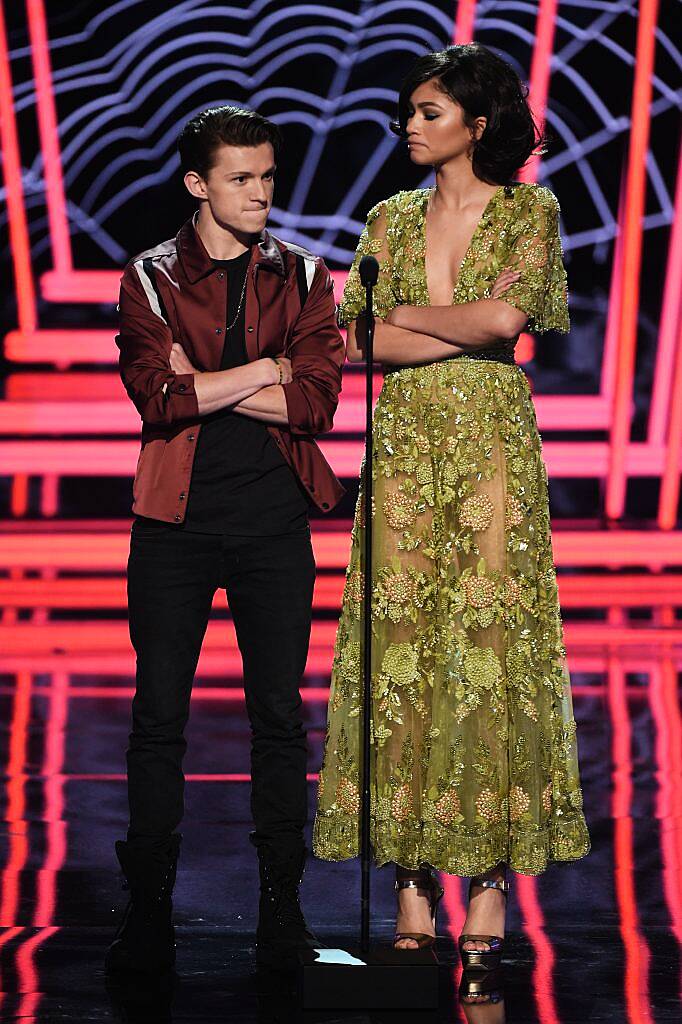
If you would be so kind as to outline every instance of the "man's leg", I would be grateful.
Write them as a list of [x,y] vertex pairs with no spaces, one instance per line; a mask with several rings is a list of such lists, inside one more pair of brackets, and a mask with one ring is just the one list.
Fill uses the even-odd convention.
[[188,718],[192,685],[217,583],[217,562],[219,555],[219,538],[204,535],[176,532],[169,528],[145,525],[133,530],[128,568],[128,605],[131,640],[137,656],[136,691],[132,705],[132,729],[127,755],[130,820],[127,839],[139,844],[168,836],[178,827],[183,815],[184,778],[181,765],[186,748],[184,731]]
[[192,684],[216,586],[216,568],[220,545],[219,539],[173,531],[162,525],[147,524],[133,527],[128,571],[128,602],[131,639],[137,655],[136,691],[132,708],[133,726],[127,753],[130,818],[127,840],[116,842],[116,851],[132,897],[106,959],[107,969],[159,970],[173,965],[175,954],[171,899],[181,836],[175,832],[182,818],[184,783],[182,761],[186,746],[184,730],[188,717]]
[[258,850],[261,881],[261,897],[257,943],[259,963],[278,962],[301,946],[314,944],[314,937],[307,931],[297,898],[305,860],[304,830],[307,820],[307,747],[299,688],[305,668],[310,636],[315,567],[309,531],[271,537],[226,539],[225,558],[225,585],[242,657],[246,703],[252,731],[251,770],[252,775],[251,808],[256,828],[250,839]]

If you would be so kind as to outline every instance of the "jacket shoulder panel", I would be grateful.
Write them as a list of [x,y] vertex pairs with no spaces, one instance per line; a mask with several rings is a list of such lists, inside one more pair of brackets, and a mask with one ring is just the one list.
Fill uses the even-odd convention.
[[141,252],[131,258],[126,265],[126,269],[131,268],[136,264],[148,259],[154,260],[177,255],[177,243],[175,237],[159,244],[156,246]]
[[291,253],[296,259],[297,265],[300,260],[302,263],[307,289],[309,291],[315,275],[316,270],[319,266],[323,266],[323,259],[303,247],[293,243],[288,242],[277,237],[273,236],[278,245],[283,247],[285,252]]

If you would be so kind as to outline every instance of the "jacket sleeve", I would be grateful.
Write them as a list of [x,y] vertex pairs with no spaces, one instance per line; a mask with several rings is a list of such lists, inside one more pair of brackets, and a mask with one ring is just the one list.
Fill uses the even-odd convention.
[[119,333],[115,339],[119,352],[119,372],[126,390],[144,422],[156,425],[169,425],[181,420],[198,418],[199,414],[193,374],[175,374],[170,367],[170,354],[173,336],[160,304],[155,285],[141,260],[127,265],[121,280],[119,304]]
[[283,385],[290,431],[295,435],[319,435],[331,430],[341,388],[342,367],[345,359],[345,348],[337,323],[332,279],[324,262],[319,258],[309,293],[295,324],[288,353],[292,364],[292,382]]

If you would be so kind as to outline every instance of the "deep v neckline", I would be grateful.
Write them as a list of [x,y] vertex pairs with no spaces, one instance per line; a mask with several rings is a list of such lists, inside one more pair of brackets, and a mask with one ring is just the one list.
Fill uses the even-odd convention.
[[[505,185],[499,185],[491,195],[478,220],[469,241],[468,246],[459,265],[457,277],[452,290],[451,305],[454,303],[464,266],[471,252],[473,244],[479,232],[493,202],[499,195],[501,190],[505,189]],[[427,252],[427,216],[429,199],[436,192],[436,186],[425,189],[422,223],[423,255],[423,269],[426,294],[429,306],[433,305],[430,295],[426,262]]]

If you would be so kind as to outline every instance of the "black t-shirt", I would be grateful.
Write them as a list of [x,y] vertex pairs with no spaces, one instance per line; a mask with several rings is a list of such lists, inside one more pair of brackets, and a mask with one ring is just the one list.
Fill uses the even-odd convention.
[[[186,518],[182,528],[192,532],[259,536],[283,533],[306,527],[309,501],[264,423],[224,408],[202,418],[189,491]],[[247,249],[242,255],[230,260],[214,260],[217,271],[227,275],[227,298],[226,327],[234,322],[233,329],[226,331],[220,369],[234,368],[247,362],[245,339],[245,304],[243,300],[238,314],[251,252]]]

